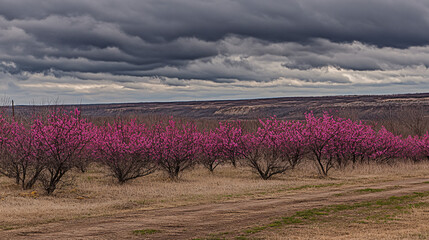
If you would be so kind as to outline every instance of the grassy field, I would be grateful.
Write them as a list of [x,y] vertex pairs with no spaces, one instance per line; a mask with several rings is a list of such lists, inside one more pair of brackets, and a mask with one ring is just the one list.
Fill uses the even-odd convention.
[[[45,196],[41,188],[27,191],[20,190],[11,180],[4,177],[0,177],[0,228],[4,231],[23,228],[40,224],[101,216],[110,216],[121,213],[131,213],[139,210],[156,209],[212,203],[237,202],[261,198],[274,198],[288,194],[306,194],[314,192],[325,192],[340,191],[335,197],[375,193],[380,194],[402,186],[391,186],[386,188],[366,187],[389,181],[429,176],[429,163],[400,163],[393,165],[363,165],[343,170],[334,170],[329,178],[320,178],[311,164],[303,165],[297,169],[267,181],[261,180],[248,169],[244,167],[235,168],[223,165],[212,174],[205,169],[197,168],[185,173],[179,181],[175,182],[160,173],[147,176],[123,185],[116,184],[101,166],[92,165],[86,173],[73,173],[69,175],[69,184],[65,185],[52,196]],[[238,237],[245,239],[257,239],[262,238],[277,239],[290,238],[303,239],[315,237],[329,239],[335,236],[352,236],[358,238],[380,238],[387,232],[401,238],[427,239],[429,235],[429,228],[426,223],[429,214],[428,193],[423,196],[413,197],[400,201],[395,201],[384,204],[373,202],[350,203],[349,206],[337,206],[333,204],[323,208],[310,208],[303,211],[297,211],[280,219],[274,219],[267,224],[244,229],[237,229]],[[230,238],[218,233],[214,233],[206,238],[219,239]],[[351,187],[362,187],[357,190],[344,191]]]
[[[268,224],[254,227],[245,230],[235,239],[429,239],[429,227],[427,223],[429,222],[429,191],[428,191],[399,196],[394,196],[383,199],[345,204],[338,204],[298,211],[293,214],[281,218]],[[209,239],[222,239],[221,234],[213,234]],[[376,189],[382,191],[384,189]]]

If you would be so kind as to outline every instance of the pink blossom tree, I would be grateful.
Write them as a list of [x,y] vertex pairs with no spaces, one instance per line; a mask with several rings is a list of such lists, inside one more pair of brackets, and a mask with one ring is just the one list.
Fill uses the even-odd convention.
[[220,147],[225,161],[229,161],[235,167],[236,167],[239,159],[243,157],[243,145],[242,138],[244,134],[241,125],[239,121],[234,122],[229,122],[219,123],[219,127],[214,130],[218,136],[220,140]]
[[80,113],[76,108],[75,112],[65,113],[58,111],[50,113],[46,120],[39,118],[35,119],[31,129],[34,140],[35,148],[44,153],[42,165],[46,168],[40,179],[44,188],[48,194],[52,194],[55,190],[65,174],[74,167],[76,167],[76,160],[80,158],[82,153],[87,145],[93,138],[93,129],[91,124],[80,118]]
[[414,141],[418,144],[419,148],[417,151],[419,151],[421,155],[425,157],[429,160],[429,133],[427,133],[420,138],[421,139]]
[[8,177],[15,179],[16,184],[20,185],[22,189],[30,189],[35,184],[44,168],[43,164],[41,164],[43,153],[35,144],[34,139],[29,129],[24,126],[24,125],[14,121],[8,122],[1,118],[0,120],[1,124],[0,151],[0,173]]
[[172,180],[177,180],[182,172],[192,167],[196,162],[197,156],[200,150],[200,143],[202,140],[202,135],[198,133],[195,125],[188,123],[181,126],[177,126],[175,120],[170,120],[165,127],[161,122],[154,127],[154,139],[152,147],[152,155],[157,162],[158,165],[161,170],[165,171]]
[[427,144],[427,136],[423,135],[425,136],[420,137],[418,135],[414,136],[409,136],[405,139],[402,140],[403,146],[403,152],[402,157],[410,159],[416,162],[426,159],[427,155],[427,151],[424,146]]
[[373,159],[378,162],[382,162],[386,163],[391,161],[396,158],[403,156],[404,146],[402,141],[401,136],[397,136],[387,130],[383,127],[377,132],[376,137],[372,143],[372,154],[369,156]]
[[340,130],[333,140],[333,145],[331,150],[333,150],[335,155],[336,165],[340,168],[344,168],[351,162],[354,166],[357,161],[363,161],[364,159],[368,159],[369,154],[371,153],[371,149],[376,137],[376,133],[370,126],[366,125],[361,122],[355,122],[349,119],[344,119],[338,118],[334,120],[336,121]]
[[301,122],[295,121],[284,121],[280,123],[278,132],[281,143],[280,151],[282,158],[289,162],[290,167],[293,169],[299,164],[300,164],[303,159],[308,153],[308,143],[306,137],[301,133],[305,132],[305,126]]
[[213,172],[215,168],[219,165],[224,162],[225,157],[223,149],[222,140],[220,136],[215,132],[211,131],[200,133],[202,134],[200,143],[199,160],[200,163],[211,172]]
[[154,172],[156,168],[156,164],[151,155],[151,151],[153,139],[148,129],[143,124],[139,124],[134,121],[124,123],[118,122],[99,128],[96,140],[95,149],[97,160],[107,166],[113,176],[122,184],[130,180],[145,176]]
[[288,158],[289,156],[285,150],[285,139],[282,133],[281,122],[274,118],[264,120],[260,120],[262,127],[258,128],[257,132],[244,135],[242,139],[244,147],[242,147],[243,156],[246,160],[247,165],[251,167],[256,172],[257,172],[262,179],[266,180],[277,174],[283,173],[292,168]]
[[338,152],[338,147],[335,146],[337,136],[343,134],[341,126],[332,116],[325,114],[321,117],[316,117],[311,113],[306,114],[305,130],[303,134],[306,138],[308,143],[308,147],[314,158],[319,174],[323,176],[327,176],[330,169],[333,168],[335,163],[334,160]]

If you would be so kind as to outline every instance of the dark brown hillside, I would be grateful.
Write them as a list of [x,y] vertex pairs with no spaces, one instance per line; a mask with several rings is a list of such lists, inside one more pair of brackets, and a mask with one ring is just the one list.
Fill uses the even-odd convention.
[[[303,113],[311,111],[317,114],[327,111],[338,114],[361,119],[372,120],[400,111],[407,108],[417,108],[423,111],[424,115],[429,115],[429,93],[421,93],[417,94],[379,95],[330,96],[320,97],[292,97],[261,99],[237,100],[205,101],[175,102],[131,103],[99,104],[80,105],[79,107],[84,115],[89,116],[101,116],[105,117],[112,116],[141,115],[153,115],[172,116],[201,119],[217,119],[221,120],[230,119],[251,119],[275,115],[280,118],[295,119],[303,119]],[[34,107],[28,106],[17,106],[17,112],[22,113],[29,113],[34,110]]]

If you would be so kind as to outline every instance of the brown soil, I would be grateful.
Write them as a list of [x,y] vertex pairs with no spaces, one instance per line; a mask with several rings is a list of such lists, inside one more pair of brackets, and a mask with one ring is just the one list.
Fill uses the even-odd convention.
[[[429,178],[415,178],[397,181],[393,181],[358,187],[337,187],[306,192],[285,193],[280,196],[249,200],[231,201],[220,203],[157,209],[153,210],[143,210],[132,213],[123,213],[113,216],[97,217],[64,221],[20,228],[0,231],[0,239],[182,239],[203,238],[214,233],[228,232],[229,236],[237,236],[246,228],[267,224],[278,218],[290,215],[300,210],[330,205],[365,201],[409,194],[415,192],[429,191]],[[352,194],[355,190],[368,187],[386,189],[381,192]],[[154,229],[160,231],[154,234],[134,235],[132,231],[142,229]]]

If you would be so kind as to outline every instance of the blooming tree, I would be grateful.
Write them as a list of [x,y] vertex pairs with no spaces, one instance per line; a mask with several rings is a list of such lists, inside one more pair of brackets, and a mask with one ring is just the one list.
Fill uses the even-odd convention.
[[35,184],[44,168],[44,166],[41,162],[43,154],[36,144],[30,130],[22,124],[14,121],[8,122],[1,118],[0,121],[1,126],[0,149],[0,173],[8,177],[15,179],[16,184],[20,185],[22,189],[30,189]]
[[80,118],[80,112],[76,109],[74,112],[66,113],[59,111],[51,112],[45,120],[38,118],[35,119],[31,129],[36,149],[44,153],[42,163],[46,169],[40,179],[48,195],[53,193],[58,184],[66,173],[74,167],[76,167],[76,160],[80,158],[82,153],[87,145],[93,138],[93,129],[91,124]]
[[121,184],[127,181],[153,173],[156,169],[156,165],[151,155],[152,142],[153,142],[152,136],[147,128],[143,124],[139,124],[134,121],[131,121],[126,123],[116,122],[100,128],[97,135],[95,147],[96,156],[98,161],[106,165],[112,174]]
[[383,127],[377,132],[374,143],[372,141],[372,151],[371,158],[378,162],[388,162],[396,158],[403,157],[404,147],[403,142],[401,136],[397,136],[387,130]]
[[260,120],[262,127],[258,128],[257,132],[244,135],[242,139],[244,147],[243,148],[243,154],[248,165],[257,172],[262,179],[266,180],[270,178],[274,175],[282,173],[292,168],[288,159],[283,157],[288,156],[284,151],[285,139],[281,131],[281,122],[274,118],[272,118],[264,121]]
[[337,140],[337,135],[343,135],[341,125],[331,116],[325,114],[321,117],[316,117],[311,113],[305,115],[306,120],[304,132],[302,134],[306,137],[308,144],[309,149],[312,154],[319,172],[323,176],[327,176],[329,171],[334,165],[334,159],[338,152],[338,147],[334,146]]
[[225,157],[222,144],[223,140],[216,132],[212,131],[203,132],[201,137],[200,146],[199,162],[206,168],[212,173],[216,167],[224,161]]
[[288,161],[291,168],[294,169],[302,160],[308,153],[308,143],[306,137],[302,134],[305,130],[305,126],[301,122],[287,121],[282,121],[279,126],[278,132],[281,144],[280,153],[282,156],[282,158]]
[[198,133],[195,125],[188,123],[178,127],[174,120],[170,120],[166,126],[161,123],[157,124],[153,129],[154,137],[152,148],[152,155],[157,162],[158,166],[169,175],[170,179],[175,180],[179,179],[179,174],[190,168],[196,163],[196,159],[199,152],[202,135]]
[[231,122],[219,123],[219,127],[214,130],[218,136],[220,140],[220,147],[225,161],[230,161],[235,168],[238,161],[243,155],[243,145],[242,138],[244,134],[239,121],[235,122]]

